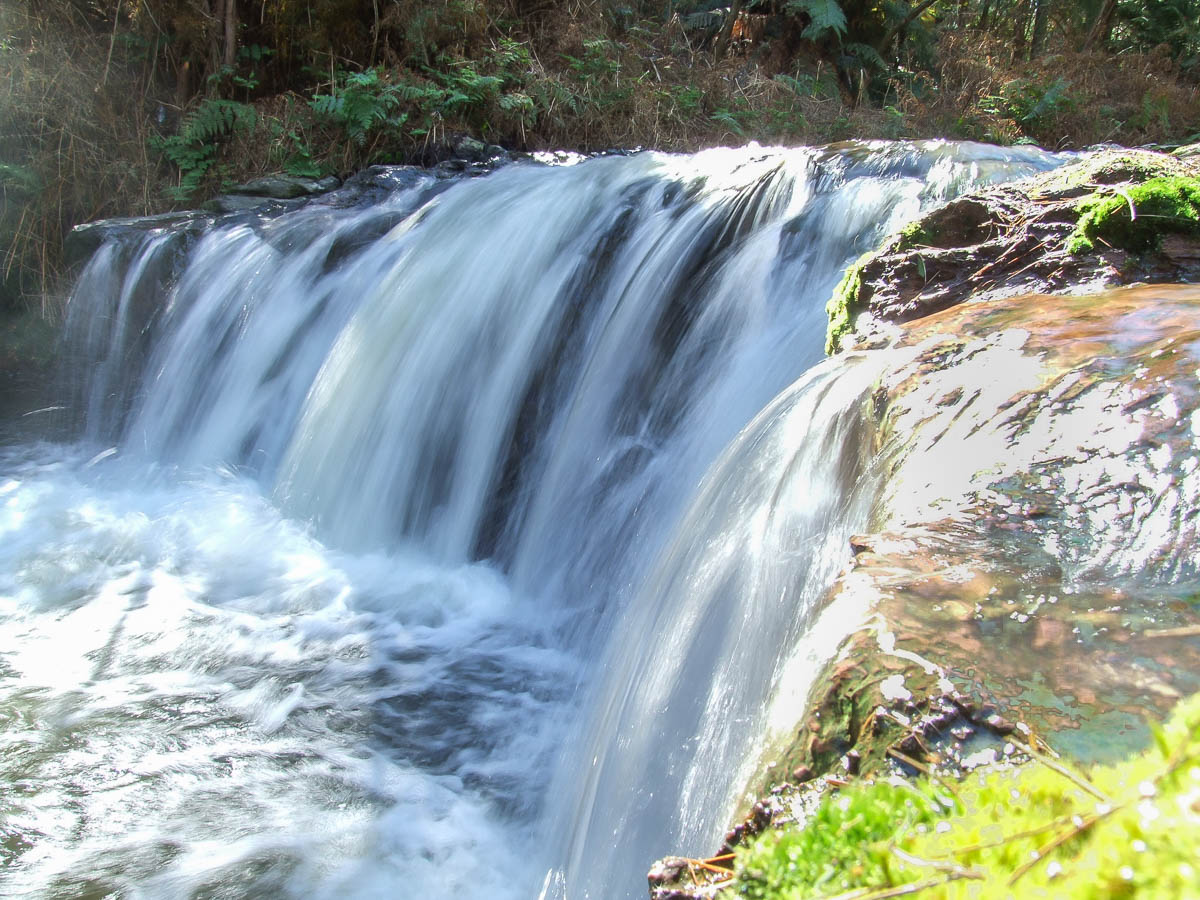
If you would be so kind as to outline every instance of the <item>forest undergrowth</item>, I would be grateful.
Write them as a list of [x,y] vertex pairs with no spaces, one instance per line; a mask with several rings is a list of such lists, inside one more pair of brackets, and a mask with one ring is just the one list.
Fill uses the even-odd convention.
[[52,297],[65,271],[62,243],[73,225],[101,217],[147,214],[199,204],[229,186],[272,172],[304,176],[345,175],[372,163],[435,164],[465,135],[512,151],[652,148],[677,152],[749,142],[795,145],[858,139],[948,138],[1078,149],[1101,141],[1137,145],[1189,143],[1200,130],[1200,0],[1095,0],[1070,4],[1057,0],[736,0],[730,4],[660,0],[324,0],[302,5],[270,0],[43,0],[0,7],[0,308],[54,316]]

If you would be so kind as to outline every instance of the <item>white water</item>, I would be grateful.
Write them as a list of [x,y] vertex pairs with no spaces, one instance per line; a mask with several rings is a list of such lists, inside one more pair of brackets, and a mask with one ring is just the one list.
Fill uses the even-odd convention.
[[442,190],[420,178],[369,208],[328,200],[278,218],[227,224],[188,238],[171,233],[120,235],[98,250],[72,301],[63,396],[84,429],[72,446],[15,445],[0,463],[0,778],[15,786],[3,817],[4,893],[19,896],[236,897],[248,896],[537,897],[639,897],[649,862],[667,852],[709,852],[728,823],[782,669],[798,652],[824,586],[843,561],[847,533],[866,524],[871,470],[858,445],[859,406],[875,375],[856,358],[825,364],[794,384],[822,355],[825,302],[845,265],[926,206],[970,185],[1053,165],[1045,154],[971,146],[882,145],[834,151],[713,151],[693,157],[636,156],[591,161],[566,170],[520,165]]

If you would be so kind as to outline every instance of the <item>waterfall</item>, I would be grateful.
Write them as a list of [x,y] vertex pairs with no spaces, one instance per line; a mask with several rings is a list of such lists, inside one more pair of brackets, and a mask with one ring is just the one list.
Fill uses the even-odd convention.
[[714,849],[739,797],[784,670],[805,648],[823,591],[846,558],[847,535],[867,524],[874,484],[861,413],[879,363],[856,355],[821,363],[826,301],[846,265],[927,207],[968,188],[1053,167],[1060,159],[1036,150],[933,143],[611,156],[564,167],[516,163],[483,178],[444,182],[424,173],[376,174],[373,192],[347,187],[285,214],[238,214],[178,228],[113,229],[79,278],[65,331],[63,399],[77,436],[65,444],[8,446],[0,463],[1,702],[16,710],[2,736],[26,761],[0,764],[0,777],[28,786],[11,819],[13,862],[6,880],[15,894],[120,890],[128,896],[448,896],[603,898],[640,896],[646,867],[660,854]]

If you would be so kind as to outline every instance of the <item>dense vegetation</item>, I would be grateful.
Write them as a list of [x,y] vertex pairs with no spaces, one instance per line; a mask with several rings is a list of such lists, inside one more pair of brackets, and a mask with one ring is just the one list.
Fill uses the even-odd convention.
[[306,175],[348,172],[371,162],[436,162],[460,134],[518,149],[588,149],[642,146],[677,149],[746,141],[812,143],[855,137],[948,137],[1069,147],[1099,142],[1183,142],[1200,130],[1200,0],[732,0],[386,0],[104,0],[46,0],[0,5],[0,278],[0,305],[14,307],[40,295],[60,270],[62,236],[76,223],[103,216],[146,213],[200,201],[223,185],[274,170]]
[[916,787],[906,782],[863,784],[829,796],[804,828],[770,833],[739,854],[732,894],[757,900],[795,900],[836,896],[842,900],[876,900],[896,896],[997,898],[1022,897],[1089,898],[1194,896],[1200,869],[1200,695],[1182,702],[1151,750],[1124,763],[1079,774],[1041,752],[1028,766],[985,771],[959,783],[943,781]]

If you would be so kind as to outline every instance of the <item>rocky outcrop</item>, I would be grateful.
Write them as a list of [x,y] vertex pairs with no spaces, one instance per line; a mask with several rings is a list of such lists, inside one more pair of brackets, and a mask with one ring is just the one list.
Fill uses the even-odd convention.
[[[870,610],[828,662],[790,739],[775,749],[752,790],[757,799],[712,860],[669,860],[651,873],[651,895],[661,900],[713,896],[728,884],[729,851],[759,831],[803,820],[824,793],[862,776],[966,769],[1048,747],[1077,762],[1111,762],[1147,744],[1151,729],[1181,697],[1200,690],[1200,465],[1196,448],[1200,440],[1200,288],[1177,284],[1111,288],[1124,283],[1200,281],[1200,217],[1157,222],[1151,237],[1128,237],[1145,197],[1136,187],[1196,181],[1194,163],[1154,152],[1106,151],[1042,176],[957,200],[931,213],[851,269],[831,307],[831,348],[857,348],[891,357],[872,402],[872,425],[884,489],[876,504],[873,531],[852,540],[853,559],[832,588],[830,603]],[[1087,231],[1086,216],[1108,197],[1126,197],[1124,228]]]
[[[1044,174],[960,197],[929,213],[852,267],[831,301],[828,351],[879,344],[895,325],[913,321],[965,301],[976,302],[1034,292],[1079,294],[1121,284],[1195,281],[1200,275],[1200,167],[1194,154],[1173,155],[1141,150],[1105,150],[1083,156],[1079,161]],[[1193,200],[1183,199],[1181,208],[1160,208],[1159,198],[1189,182],[1196,186]],[[1097,207],[1107,210],[1110,225],[1097,235]]]

